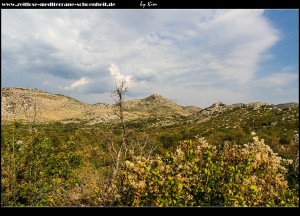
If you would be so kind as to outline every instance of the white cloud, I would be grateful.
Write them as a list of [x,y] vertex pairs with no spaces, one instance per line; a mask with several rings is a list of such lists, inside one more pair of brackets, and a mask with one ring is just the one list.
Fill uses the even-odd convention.
[[[12,77],[22,77],[23,73],[35,75],[40,74],[41,79],[32,79],[32,85],[40,85],[37,83],[50,82],[45,87],[65,86],[62,90],[84,89],[85,99],[89,102],[96,98],[95,94],[103,95],[113,90],[114,81],[119,82],[125,78],[129,87],[129,94],[136,97],[144,97],[153,92],[159,93],[174,99],[178,97],[178,103],[189,105],[189,103],[201,106],[207,106],[214,100],[232,101],[231,96],[238,100],[246,98],[254,83],[259,84],[257,80],[260,64],[264,61],[275,59],[269,49],[280,40],[280,34],[264,16],[264,10],[237,9],[233,10],[211,10],[205,9],[183,10],[56,10],[3,10],[2,18],[2,55],[3,60],[2,73],[9,74],[4,76],[4,82],[12,83]],[[285,77],[282,73],[264,78],[263,82],[275,85],[283,85],[293,79],[297,79],[292,74]],[[50,76],[55,83],[45,80]],[[17,85],[22,85],[21,78]],[[195,94],[202,95],[198,98]],[[262,85],[257,85],[262,89]]]
[[116,83],[116,84],[120,84],[123,81],[125,81],[127,85],[127,86],[131,86],[132,82],[131,84],[131,77],[133,76],[128,76],[122,75],[119,69],[118,65],[114,64],[111,64],[109,68],[108,69],[113,78]]
[[64,87],[64,89],[69,90],[74,90],[76,88],[85,86],[90,83],[89,79],[87,77],[83,77],[78,80],[72,83],[70,86]]
[[289,84],[294,81],[298,81],[299,79],[299,75],[294,73],[276,73],[263,78],[259,81],[261,84],[275,86],[285,86]]

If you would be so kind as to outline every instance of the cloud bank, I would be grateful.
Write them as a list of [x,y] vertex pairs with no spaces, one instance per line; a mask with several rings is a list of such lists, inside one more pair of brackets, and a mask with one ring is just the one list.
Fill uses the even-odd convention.
[[[282,102],[283,99],[292,101],[299,97],[292,91],[298,91],[298,87],[295,83],[299,80],[296,69],[288,71],[279,70],[267,73],[261,70],[260,65],[267,61],[272,61],[272,54],[269,49],[281,40],[281,33],[275,29],[264,15],[264,10],[251,10],[245,9],[235,10],[94,10],[49,10],[2,10],[2,86],[24,86],[40,88],[48,91],[66,94],[89,103],[104,102],[113,102],[108,95],[113,91],[115,83],[125,79],[129,86],[128,99],[145,97],[153,93],[158,93],[173,100],[181,105],[197,105],[201,107],[206,107],[215,102],[220,101],[227,103],[258,101],[264,101],[273,103]],[[281,89],[276,92],[271,89]]]

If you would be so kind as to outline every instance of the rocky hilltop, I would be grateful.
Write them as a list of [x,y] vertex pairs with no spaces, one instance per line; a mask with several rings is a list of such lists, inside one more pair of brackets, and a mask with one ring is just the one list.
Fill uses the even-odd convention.
[[33,121],[34,116],[37,122],[63,121],[78,120],[88,120],[94,118],[98,116],[104,115],[109,113],[109,109],[105,106],[93,105],[82,102],[70,97],[63,95],[50,93],[36,89],[24,88],[2,88],[1,91],[1,115],[2,121],[12,121],[16,119],[24,121]]
[[[93,124],[103,122],[109,122],[117,120],[114,105],[111,105],[103,103],[90,104],[82,102],[67,96],[59,94],[54,94],[40,90],[31,88],[1,88],[1,116],[2,122],[10,122],[15,120],[28,121],[33,121],[34,118],[36,122],[48,122],[59,121],[64,123],[84,121],[88,124]],[[146,98],[127,101],[124,104],[125,111],[124,113],[127,120],[134,120],[134,119],[163,116],[187,116],[191,115],[200,109],[181,106],[162,96],[157,94],[155,94]]]
[[[103,103],[89,104],[64,95],[58,94],[54,94],[40,90],[31,88],[1,88],[1,122],[4,123],[19,120],[26,122],[39,122],[44,123],[58,121],[63,123],[78,122],[84,121],[86,124],[105,123],[116,121],[118,118],[115,114],[115,106]],[[262,107],[273,109],[293,108],[298,107],[297,103],[280,104],[276,105],[259,102],[254,102],[247,104],[242,103],[227,105],[221,102],[215,103],[205,109],[195,106],[181,106],[166,98],[158,94],[154,94],[142,99],[127,100],[124,104],[124,114],[127,120],[134,120],[151,118],[160,119],[167,125],[176,123],[178,119],[186,118],[191,123],[197,123],[206,121],[213,117],[220,115],[225,112],[237,109],[259,109]]]
[[207,121],[214,117],[220,116],[221,115],[226,112],[230,112],[239,110],[240,111],[244,112],[244,114],[246,114],[251,110],[255,110],[259,113],[260,112],[265,112],[268,110],[276,109],[280,110],[285,108],[286,109],[297,108],[299,104],[295,103],[289,103],[276,105],[262,102],[251,102],[247,104],[241,103],[227,105],[221,102],[217,102],[206,108],[198,111],[193,114],[189,117],[189,122],[192,123],[199,123]]
[[280,109],[289,108],[297,108],[298,107],[298,103],[290,102],[292,103],[278,104],[274,106],[278,108]]
[[138,99],[132,100],[125,102],[125,108],[131,112],[134,113],[139,113],[144,115],[159,116],[171,116],[176,115],[183,116],[187,116],[191,115],[194,111],[191,109],[187,107],[181,106],[168,99],[163,97],[163,96],[157,94],[153,94],[143,99]]

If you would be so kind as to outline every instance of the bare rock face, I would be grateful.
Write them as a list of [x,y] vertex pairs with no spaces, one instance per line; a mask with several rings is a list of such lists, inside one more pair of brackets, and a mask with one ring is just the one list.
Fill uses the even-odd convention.
[[263,106],[268,106],[272,105],[264,102],[253,102],[246,104],[250,107],[254,107],[252,108],[256,109]]
[[220,113],[228,109],[228,107],[226,106],[227,105],[221,102],[218,102],[211,105],[211,106],[201,111],[202,112],[209,115],[216,113]]
[[220,107],[225,106],[227,105],[221,102],[218,102],[213,104],[209,107]]
[[93,125],[99,123],[109,123],[114,122],[118,120],[118,116],[112,113],[108,113],[108,114],[103,115],[95,118],[91,120],[87,123],[85,124],[89,125]]

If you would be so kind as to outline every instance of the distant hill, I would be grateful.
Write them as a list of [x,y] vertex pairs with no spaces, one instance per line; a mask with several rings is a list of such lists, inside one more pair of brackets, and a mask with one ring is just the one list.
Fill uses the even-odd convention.
[[217,102],[206,108],[198,111],[193,114],[189,116],[190,122],[198,123],[205,122],[211,119],[211,118],[220,116],[224,114],[225,113],[244,113],[240,118],[244,115],[246,115],[252,111],[250,110],[257,110],[259,114],[259,112],[265,113],[269,110],[275,109],[290,108],[297,108],[299,104],[295,103],[280,104],[278,105],[270,104],[262,102],[251,102],[247,104],[242,103],[238,103],[229,105],[227,105],[221,102]]
[[288,108],[295,108],[299,107],[299,104],[294,102],[289,102],[291,103],[278,104],[274,106],[281,109]]
[[88,104],[67,96],[59,94],[54,94],[43,91],[37,89],[23,88],[5,88],[1,90],[1,114],[2,120],[6,120],[10,121],[15,118],[20,120],[27,121],[27,120],[32,121],[35,111],[37,115],[36,118],[37,122],[47,122],[54,121],[73,120],[77,119],[80,120],[88,120],[93,118],[99,115],[104,115],[108,113],[110,109],[106,109],[105,106],[100,106]]
[[[111,105],[103,103],[89,104],[61,94],[54,94],[41,90],[30,88],[1,88],[1,123],[10,122],[15,120],[28,121],[33,121],[47,123],[48,122],[59,121],[63,123],[75,122],[79,122],[83,121],[88,124],[92,124],[104,122],[107,123],[118,120],[118,117],[114,114],[115,110],[114,105]],[[227,105],[220,102],[213,104],[205,109],[195,106],[181,106],[166,98],[158,94],[154,94],[142,99],[127,100],[124,104],[124,114],[127,120],[134,120],[151,118],[171,121],[167,124],[174,124],[179,119],[185,118],[191,122],[203,122],[208,120],[212,117],[220,115],[225,112],[236,109],[245,108],[258,109],[261,107],[269,107],[279,109],[294,107],[298,107],[298,103],[291,103],[274,105],[261,102],[254,102],[247,104],[242,103]]]
[[[40,90],[31,88],[1,88],[1,118],[3,122],[18,120],[27,121],[32,121],[36,112],[36,122],[48,122],[59,121],[67,123],[70,122],[85,121],[91,124],[102,122],[116,121],[117,117],[114,113],[114,107],[115,106],[103,103],[90,104],[82,102],[70,97],[60,94],[54,94]],[[181,106],[162,96],[158,95],[152,95],[146,98],[131,100],[124,103],[126,119],[130,120],[142,118],[146,118],[156,116],[189,116],[199,109],[195,108]]]
[[168,99],[163,97],[163,96],[157,94],[153,94],[143,99],[138,99],[132,100],[125,102],[125,108],[131,112],[141,113],[146,116],[148,115],[159,116],[174,116],[172,115],[188,116],[192,114],[193,110],[190,109],[183,106],[181,106]]

